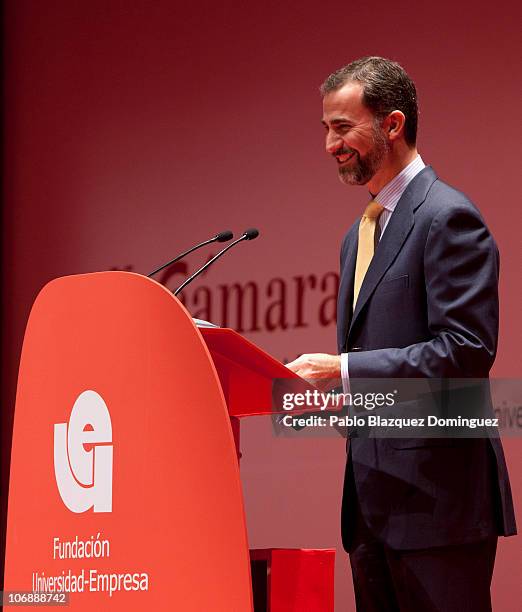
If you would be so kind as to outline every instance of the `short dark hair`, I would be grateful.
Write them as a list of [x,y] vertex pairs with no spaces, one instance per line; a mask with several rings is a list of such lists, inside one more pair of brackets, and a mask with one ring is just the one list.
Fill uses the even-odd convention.
[[418,119],[418,110],[416,89],[414,83],[403,68],[396,62],[382,57],[372,56],[358,59],[332,73],[321,86],[320,91],[323,96],[340,88],[350,81],[361,82],[363,89],[363,96],[362,100],[365,106],[371,110],[377,118],[383,118],[395,110],[400,110],[406,116],[405,129],[405,139],[408,144],[413,146],[416,142]]

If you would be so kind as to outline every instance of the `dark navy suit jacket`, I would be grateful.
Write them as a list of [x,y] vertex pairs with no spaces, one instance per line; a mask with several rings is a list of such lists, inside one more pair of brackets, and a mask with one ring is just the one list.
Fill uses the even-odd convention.
[[[355,310],[352,314],[353,289],[359,221],[346,233],[341,250],[341,276],[338,300],[338,351],[349,353],[349,380],[381,378],[487,378],[496,354],[498,326],[498,281],[499,261],[497,247],[479,212],[466,196],[439,180],[431,167],[425,167],[408,185],[388,223],[362,285]],[[350,441],[343,499],[342,530],[345,548],[349,550],[352,544],[355,498],[369,530],[390,547],[398,549],[415,549],[473,542],[496,534],[513,535],[516,529],[509,479],[501,443],[498,438],[466,439],[431,438],[393,439],[354,437]],[[488,389],[486,402],[491,402]]]

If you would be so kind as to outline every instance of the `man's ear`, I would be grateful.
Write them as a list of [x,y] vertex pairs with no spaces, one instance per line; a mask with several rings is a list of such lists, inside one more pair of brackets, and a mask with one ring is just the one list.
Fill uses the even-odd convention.
[[398,110],[394,110],[386,117],[383,123],[383,128],[385,133],[390,141],[394,141],[400,136],[404,134],[404,130],[405,126],[406,118],[403,112]]

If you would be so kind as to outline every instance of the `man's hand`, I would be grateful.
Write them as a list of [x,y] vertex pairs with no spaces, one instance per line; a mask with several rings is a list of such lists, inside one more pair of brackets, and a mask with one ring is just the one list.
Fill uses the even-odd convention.
[[333,355],[317,353],[315,354],[304,354],[292,362],[286,364],[286,367],[304,379],[323,379],[323,381],[318,380],[313,382],[314,386],[321,388],[325,388],[335,386],[336,382],[341,378],[341,357],[338,355]]

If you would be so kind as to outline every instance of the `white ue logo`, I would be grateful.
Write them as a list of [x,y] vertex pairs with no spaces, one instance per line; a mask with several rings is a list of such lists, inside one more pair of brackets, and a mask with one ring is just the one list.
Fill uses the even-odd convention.
[[88,390],[80,394],[73,406],[68,423],[54,424],[54,467],[56,480],[61,498],[69,510],[76,513],[81,513],[93,508],[93,512],[112,512],[112,485],[113,463],[112,427],[109,411],[102,397],[94,391]]

